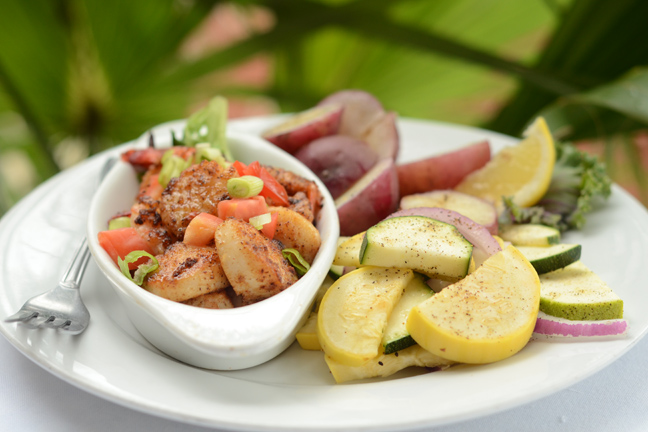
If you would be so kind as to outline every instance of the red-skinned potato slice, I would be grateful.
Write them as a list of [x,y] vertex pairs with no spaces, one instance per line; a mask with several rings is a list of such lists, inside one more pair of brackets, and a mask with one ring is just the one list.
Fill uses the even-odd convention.
[[481,141],[458,150],[409,163],[398,165],[398,171],[400,194],[403,196],[435,190],[453,189],[466,175],[484,166],[492,158],[489,141]]
[[485,227],[491,234],[496,235],[498,232],[498,216],[495,207],[488,201],[466,194],[452,190],[439,190],[401,197],[400,204],[400,209],[407,209],[419,207],[437,207],[455,211],[471,219],[475,222]]
[[367,229],[380,221],[396,210],[399,201],[398,188],[398,178],[395,164],[391,158],[386,158],[381,160],[348,190],[335,201],[340,223],[340,236],[351,236]]
[[362,139],[378,154],[379,158],[391,158],[396,161],[400,146],[400,140],[396,122],[397,116],[396,112],[391,111],[382,115],[370,128]]
[[293,116],[286,121],[264,132],[262,137],[288,152],[292,154],[308,143],[319,138],[337,133],[339,129],[343,111],[343,107],[338,104],[331,104],[323,106],[318,106],[297,114]]
[[382,117],[385,112],[381,103],[374,96],[367,92],[360,90],[351,89],[349,90],[343,90],[332,94],[321,101],[317,106],[340,105],[344,107],[342,115],[340,127],[338,133],[360,139],[364,138],[371,127]]
[[320,178],[331,194],[334,199],[338,198],[375,165],[379,158],[377,154],[366,144],[358,139],[341,135],[333,135],[316,140],[301,148],[294,156],[308,167]]

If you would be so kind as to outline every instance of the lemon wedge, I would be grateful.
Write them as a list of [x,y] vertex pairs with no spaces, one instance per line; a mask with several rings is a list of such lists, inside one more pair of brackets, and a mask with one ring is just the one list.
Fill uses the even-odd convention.
[[512,245],[488,258],[477,270],[458,282],[448,287],[412,309],[407,319],[407,329],[418,344],[435,355],[458,362],[478,364],[495,362],[511,356],[521,350],[528,342],[532,334],[538,314],[540,298],[540,282],[537,273],[525,257]]
[[406,286],[414,276],[412,270],[366,266],[353,271],[341,277],[331,286],[322,299],[318,313],[317,333],[320,344],[326,355],[338,362],[350,366],[359,366],[378,355],[382,347],[383,333],[393,309],[400,299]]
[[484,167],[468,175],[460,184],[456,186],[455,190],[485,199],[493,203],[500,213],[503,207],[502,197],[511,197],[514,203],[523,207],[528,207],[537,203],[544,195],[549,187],[555,162],[555,149],[553,139],[544,118],[539,117],[530,125],[524,133],[524,138],[519,144],[507,147],[498,152]]

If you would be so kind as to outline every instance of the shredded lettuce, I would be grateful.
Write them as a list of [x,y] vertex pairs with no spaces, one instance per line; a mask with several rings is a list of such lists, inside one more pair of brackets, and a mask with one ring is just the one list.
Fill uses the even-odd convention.
[[556,162],[548,190],[542,199],[533,207],[523,208],[514,204],[510,198],[504,198],[505,208],[500,217],[500,224],[510,224],[533,223],[547,225],[563,231],[571,229],[581,229],[586,223],[586,214],[590,212],[597,201],[607,199],[611,192],[612,181],[606,172],[605,165],[594,156],[579,150],[570,143],[556,142]]
[[[145,251],[137,250],[139,251],[133,251],[126,255],[124,258],[118,257],[118,265],[123,275],[127,277],[137,285],[141,286],[146,276],[150,273],[155,271],[159,266],[158,260],[151,254]],[[132,276],[129,268],[129,264],[134,263],[143,257],[147,257],[150,259],[146,263],[140,264]]]

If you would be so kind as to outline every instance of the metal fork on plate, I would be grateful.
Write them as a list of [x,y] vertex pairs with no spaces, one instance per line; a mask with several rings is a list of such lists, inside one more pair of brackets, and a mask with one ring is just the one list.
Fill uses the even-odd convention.
[[[47,327],[54,328],[75,335],[82,333],[88,326],[90,318],[89,312],[82,300],[80,294],[80,284],[91,254],[85,237],[76,250],[74,257],[57,286],[53,289],[28,300],[17,313],[6,318],[5,322],[18,322],[25,327],[33,329]],[[116,158],[110,158],[106,162],[100,174],[100,182],[115,163]]]

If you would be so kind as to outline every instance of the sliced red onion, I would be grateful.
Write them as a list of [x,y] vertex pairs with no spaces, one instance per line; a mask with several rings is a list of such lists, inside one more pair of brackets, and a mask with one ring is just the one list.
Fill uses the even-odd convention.
[[429,287],[436,293],[440,293],[443,289],[452,284],[452,282],[446,281],[445,281],[438,279],[431,278],[426,281],[426,282]]
[[454,225],[459,231],[474,247],[473,256],[477,267],[487,258],[502,250],[498,242],[486,228],[467,217],[457,212],[446,209],[434,207],[417,207],[413,208],[400,210],[390,215],[388,218],[403,216],[420,216],[429,217],[436,220]]
[[550,337],[567,338],[590,337],[616,337],[625,335],[628,328],[628,322],[623,319],[588,321],[574,321],[548,315],[542,312],[539,312],[534,331],[534,336],[540,335]]

